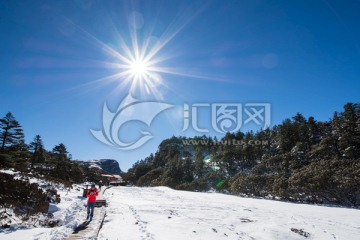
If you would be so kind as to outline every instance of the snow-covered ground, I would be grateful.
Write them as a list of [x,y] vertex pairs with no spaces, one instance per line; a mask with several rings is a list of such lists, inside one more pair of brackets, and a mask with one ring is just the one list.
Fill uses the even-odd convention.
[[[53,213],[53,220],[59,221],[59,226],[53,228],[35,227],[28,223],[19,225],[18,219],[14,218],[10,224],[12,228],[6,229],[0,229],[0,240],[13,240],[42,239],[47,239],[57,240],[64,239],[73,232],[74,228],[84,221],[86,214],[86,198],[81,197],[83,189],[81,185],[74,185],[72,189],[67,189],[60,185],[56,185],[58,193],[61,198],[61,202],[57,204],[50,204],[49,213]],[[49,184],[35,178],[28,178],[29,182],[35,182],[41,185],[45,183],[45,185]],[[13,174],[18,179],[16,172],[7,171],[8,174]]]
[[[231,239],[282,239],[286,240],[293,239],[315,239],[328,240],[335,239],[358,240],[360,235],[360,211],[355,209],[339,208],[287,203],[283,202],[239,197],[215,193],[201,193],[172,190],[166,187],[145,188],[129,187],[113,187],[104,192],[108,202],[107,212],[103,226],[98,235],[98,239],[121,240],[141,240],[150,239],[157,240],[182,239],[206,240]],[[0,231],[0,239],[18,240],[29,239],[64,239],[72,233],[74,228],[84,221],[86,199],[81,197],[82,193],[82,186],[76,186],[71,190],[61,189],[57,191],[61,194],[61,203],[54,205],[50,208],[55,218],[61,220],[61,226],[50,228],[17,227]]]
[[166,240],[203,239],[207,240],[230,239],[317,239],[326,240],[337,239],[356,240],[360,239],[360,211],[355,209],[328,207],[288,203],[276,201],[246,198],[214,193],[201,193],[171,190],[165,187],[148,188],[126,187],[116,187],[108,190],[105,194],[109,203],[104,224],[100,231],[98,239],[139,240],[151,239],[158,240]]

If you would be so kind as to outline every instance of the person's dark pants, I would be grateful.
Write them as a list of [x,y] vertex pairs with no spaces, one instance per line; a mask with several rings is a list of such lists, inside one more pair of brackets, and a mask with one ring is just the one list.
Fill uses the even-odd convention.
[[89,218],[92,219],[94,211],[95,203],[96,202],[88,202],[87,205],[87,218],[91,217]]

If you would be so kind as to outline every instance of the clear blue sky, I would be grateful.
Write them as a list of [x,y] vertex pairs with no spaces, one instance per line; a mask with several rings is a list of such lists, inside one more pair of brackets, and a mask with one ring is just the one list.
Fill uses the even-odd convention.
[[[233,0],[225,1],[122,1],[118,0],[96,1],[89,0],[59,1],[0,1],[0,64],[1,68],[0,113],[3,117],[10,110],[24,128],[27,143],[37,134],[41,135],[47,149],[64,142],[74,159],[89,159],[110,158],[118,160],[122,169],[126,170],[136,161],[156,151],[161,140],[176,135],[194,136],[194,131],[182,132],[182,107],[184,103],[241,103],[266,102],[271,104],[272,126],[300,112],[306,117],[313,116],[318,120],[327,120],[347,102],[359,102],[360,98],[360,0],[332,1],[328,0],[290,1]],[[131,29],[136,33],[139,43],[146,41],[163,43],[168,40],[153,58],[162,60],[153,66],[174,71],[181,74],[158,73],[162,80],[154,85],[148,84],[150,94],[142,92],[145,87],[138,83],[133,90],[134,98],[153,100],[162,97],[163,101],[175,106],[164,114],[158,116],[149,128],[155,137],[137,150],[125,151],[112,148],[100,142],[91,135],[90,129],[101,129],[103,105],[106,101],[111,111],[115,111],[121,101],[129,92],[131,82],[120,78],[111,81],[103,78],[120,73],[124,69],[112,67],[112,63],[119,64],[119,60],[106,49],[112,49],[121,54],[126,55],[121,45],[121,39],[133,50],[131,43]],[[123,130],[129,139],[135,139],[139,130],[134,123]]]

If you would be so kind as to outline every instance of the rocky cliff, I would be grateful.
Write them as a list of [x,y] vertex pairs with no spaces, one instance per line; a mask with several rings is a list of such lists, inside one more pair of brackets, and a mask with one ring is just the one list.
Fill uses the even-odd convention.
[[85,165],[91,167],[99,168],[111,174],[114,174],[122,176],[125,174],[120,168],[119,164],[116,160],[112,159],[101,159],[99,160],[94,160],[84,161],[80,161]]

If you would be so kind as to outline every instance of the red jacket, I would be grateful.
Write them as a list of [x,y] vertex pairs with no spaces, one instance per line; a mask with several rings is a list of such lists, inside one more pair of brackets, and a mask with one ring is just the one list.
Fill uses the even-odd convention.
[[88,197],[88,202],[96,202],[96,197],[98,196],[98,192],[97,188],[92,188],[88,189],[86,196]]

